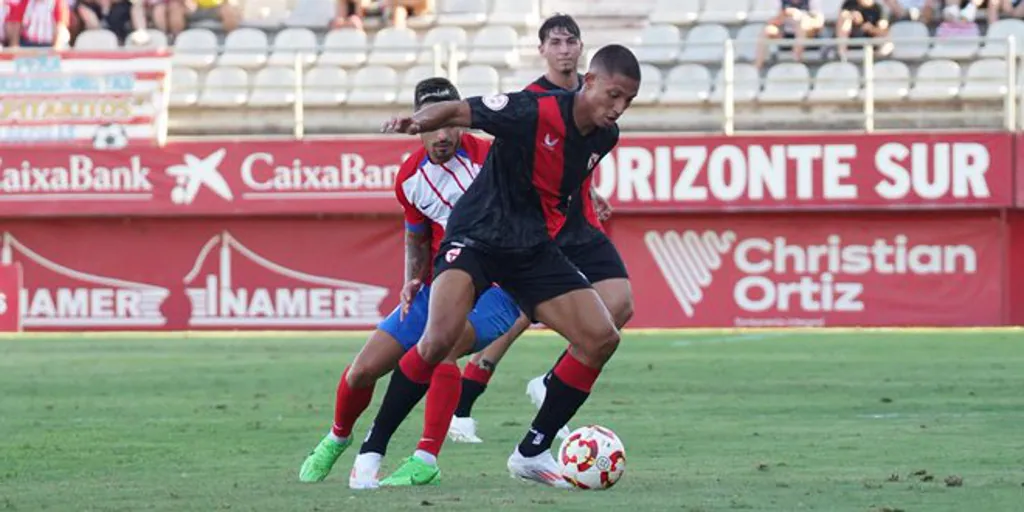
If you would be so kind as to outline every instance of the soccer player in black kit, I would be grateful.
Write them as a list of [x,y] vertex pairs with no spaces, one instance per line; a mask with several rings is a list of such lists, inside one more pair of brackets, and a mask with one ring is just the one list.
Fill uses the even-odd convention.
[[598,163],[619,141],[618,121],[640,89],[640,65],[631,51],[620,45],[608,45],[594,55],[580,91],[538,94],[530,91],[435,104],[410,116],[398,117],[386,123],[383,131],[416,134],[450,125],[480,129],[496,137],[481,173],[453,209],[444,241],[437,256],[426,330],[415,350],[409,350],[394,371],[381,408],[388,411],[372,428],[395,429],[426,393],[433,372],[462,333],[466,316],[479,295],[495,283],[511,294],[529,319],[542,322],[569,340],[570,350],[554,367],[544,401],[527,434],[508,459],[508,469],[515,476],[557,487],[569,488],[549,450],[556,432],[566,424],[585,401],[602,368],[617,348],[620,336],[610,313],[585,276],[564,256],[555,240],[565,223],[567,210]]

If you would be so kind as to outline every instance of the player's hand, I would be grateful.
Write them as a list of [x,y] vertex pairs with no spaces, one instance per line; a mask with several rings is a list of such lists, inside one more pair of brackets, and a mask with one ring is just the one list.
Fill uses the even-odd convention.
[[599,194],[593,192],[592,196],[595,212],[597,215],[599,220],[603,222],[607,220],[612,216],[613,208],[607,200]]
[[383,124],[382,133],[402,133],[411,135],[415,135],[421,133],[421,127],[419,123],[415,122],[411,116],[397,116],[399,117],[394,117]]
[[419,279],[413,279],[404,284],[400,295],[401,305],[400,320],[404,320],[405,315],[407,314],[412,301],[422,287],[422,281]]

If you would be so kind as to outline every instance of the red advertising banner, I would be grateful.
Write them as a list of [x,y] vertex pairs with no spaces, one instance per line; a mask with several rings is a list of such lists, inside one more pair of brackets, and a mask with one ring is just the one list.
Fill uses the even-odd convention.
[[[618,148],[601,162],[597,177],[598,188],[621,212],[774,210],[785,209],[889,209],[1009,207],[1013,202],[1013,136],[1001,132],[891,135],[761,135],[754,137],[623,136]],[[80,147],[13,148],[0,155],[0,216],[151,216],[399,213],[393,197],[394,180],[403,159],[419,145],[418,137],[349,137],[327,140],[259,140],[176,142],[163,148],[135,147],[106,151]]]
[[372,327],[397,304],[402,277],[403,253],[400,223],[390,219],[328,220],[260,219],[231,221],[147,219],[129,222],[90,219],[63,223],[27,221],[4,224],[0,262],[24,266],[24,282],[19,310],[26,330],[350,329]]
[[636,296],[635,327],[679,327],[718,326],[755,327],[782,326],[1000,325],[1004,320],[1004,258],[999,218],[948,214],[887,216],[862,214],[857,216],[742,216],[723,218],[618,217],[613,236],[629,267]]
[[1008,250],[1006,256],[1008,278],[1006,284],[1006,294],[1010,309],[1009,314],[1009,323],[1013,325],[1024,326],[1024,211],[1008,211],[1007,217],[1008,223],[1006,236],[1009,236]]
[[1013,136],[1007,133],[933,133],[927,134],[831,135],[767,135],[727,137],[624,136],[615,150],[601,162],[596,180],[598,191],[622,211],[692,211],[788,209],[873,209],[1007,207],[1013,204]]
[[19,263],[4,265],[0,265],[0,332],[18,332],[22,331],[21,317],[19,313],[20,307],[20,291],[22,287],[22,269]]

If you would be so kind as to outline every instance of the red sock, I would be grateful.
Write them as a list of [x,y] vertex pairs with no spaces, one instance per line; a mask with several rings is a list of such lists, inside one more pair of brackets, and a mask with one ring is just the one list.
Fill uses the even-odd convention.
[[426,384],[430,382],[433,373],[438,364],[432,364],[424,360],[415,347],[406,352],[400,361],[399,366],[401,370],[410,381],[419,384]]
[[417,449],[422,450],[437,456],[443,444],[454,413],[459,402],[461,387],[461,376],[457,364],[446,363],[438,366],[432,377],[426,400],[424,427],[422,437],[418,444]]
[[586,393],[590,393],[593,385],[600,373],[600,369],[591,368],[581,363],[570,351],[562,357],[554,369],[554,373],[562,382],[571,387],[577,389]]
[[364,388],[351,388],[347,382],[347,376],[350,367],[346,367],[339,382],[336,394],[335,418],[332,431],[336,436],[344,438],[349,437],[355,422],[372,400],[374,385]]
[[463,378],[485,385],[487,385],[492,375],[492,372],[484,370],[479,366],[472,362],[469,362],[463,371]]

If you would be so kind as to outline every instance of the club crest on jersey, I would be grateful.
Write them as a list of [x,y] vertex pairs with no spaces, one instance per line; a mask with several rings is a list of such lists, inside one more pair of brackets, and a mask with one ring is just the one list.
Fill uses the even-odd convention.
[[461,248],[456,247],[451,249],[446,252],[445,257],[446,262],[451,263],[455,261],[461,253]]
[[509,97],[504,94],[498,94],[485,97],[482,100],[483,104],[493,111],[500,111],[506,107],[509,102]]
[[596,153],[592,153],[588,161],[587,168],[589,170],[593,170],[594,168],[600,160],[601,156]]

